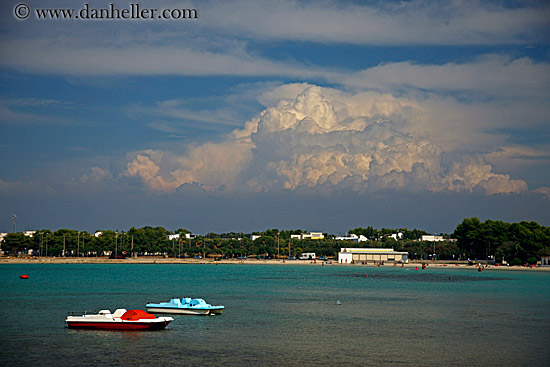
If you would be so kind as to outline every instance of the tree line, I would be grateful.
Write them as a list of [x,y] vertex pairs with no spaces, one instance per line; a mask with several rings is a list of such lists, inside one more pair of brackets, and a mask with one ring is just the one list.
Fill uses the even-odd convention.
[[456,227],[453,235],[458,241],[459,249],[464,255],[473,258],[484,259],[493,255],[497,262],[505,259],[513,264],[534,263],[542,256],[550,256],[550,227],[544,227],[533,221],[528,222],[524,221],[517,223],[508,223],[501,221],[487,220],[483,222],[474,216],[473,218],[465,219]]
[[[4,239],[1,246],[2,250],[9,254],[26,253],[30,250],[37,256],[116,256],[129,254],[177,256],[182,257],[202,256],[234,258],[244,256],[276,257],[299,256],[304,252],[314,252],[319,256],[335,257],[342,247],[373,247],[392,248],[397,251],[407,251],[411,259],[430,259],[436,254],[437,259],[493,259],[497,261],[504,259],[511,262],[522,263],[550,254],[550,229],[533,222],[508,223],[489,220],[482,222],[477,218],[469,218],[462,221],[456,228],[452,235],[444,235],[448,240],[452,236],[456,241],[431,242],[418,240],[426,232],[422,230],[394,229],[384,228],[380,230],[371,227],[351,229],[349,233],[365,236],[368,240],[360,243],[344,240],[336,240],[334,235],[326,234],[324,239],[291,239],[291,235],[302,233],[301,229],[289,230],[271,229],[250,234],[236,232],[222,233],[210,233],[190,239],[184,237],[191,231],[181,228],[171,232],[162,227],[131,228],[126,232],[102,231],[101,235],[96,236],[85,231],[62,229],[53,232],[47,229],[36,231],[32,237],[19,233],[10,233]],[[404,235],[397,240],[387,235],[400,232]],[[169,234],[179,234],[181,238],[169,240]],[[253,241],[250,236],[254,234],[261,236]]]

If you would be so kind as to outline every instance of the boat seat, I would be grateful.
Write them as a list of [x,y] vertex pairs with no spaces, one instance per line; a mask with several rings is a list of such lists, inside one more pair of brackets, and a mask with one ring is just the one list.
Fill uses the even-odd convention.
[[114,312],[113,317],[119,318],[125,313],[126,313],[127,310],[125,309],[118,309]]

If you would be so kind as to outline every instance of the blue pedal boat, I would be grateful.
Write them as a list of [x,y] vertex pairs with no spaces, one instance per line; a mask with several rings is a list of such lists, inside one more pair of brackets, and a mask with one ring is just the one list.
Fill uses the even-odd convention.
[[190,315],[217,315],[222,313],[224,309],[223,305],[213,306],[207,303],[202,299],[183,298],[181,301],[179,298],[172,298],[169,302],[154,304],[153,302],[146,305],[148,312],[155,313],[177,314]]

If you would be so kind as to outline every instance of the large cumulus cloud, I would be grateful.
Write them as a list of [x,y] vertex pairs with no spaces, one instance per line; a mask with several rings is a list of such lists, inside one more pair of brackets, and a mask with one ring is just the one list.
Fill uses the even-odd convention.
[[125,175],[140,177],[148,188],[157,192],[171,192],[186,184],[197,185],[208,191],[248,192],[298,190],[321,192],[336,190],[373,191],[386,189],[440,191],[467,191],[480,190],[489,195],[521,192],[528,188],[524,181],[512,179],[509,175],[495,172],[481,155],[460,157],[449,163],[442,157],[453,149],[414,127],[425,113],[420,105],[410,100],[382,93],[368,92],[353,94],[333,89],[304,84],[281,86],[262,97],[271,102],[275,96],[281,100],[246,123],[244,128],[235,130],[222,141],[189,146],[183,156],[175,156],[157,151],[140,151],[128,162]]

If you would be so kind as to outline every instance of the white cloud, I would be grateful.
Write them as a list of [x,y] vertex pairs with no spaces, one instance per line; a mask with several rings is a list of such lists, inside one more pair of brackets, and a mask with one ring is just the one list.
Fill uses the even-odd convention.
[[497,194],[501,194],[518,193],[527,190],[527,184],[521,180],[512,180],[509,175],[499,174],[494,173],[491,166],[485,163],[481,157],[467,159],[465,162],[454,162],[450,171],[444,179],[444,183],[448,184],[448,189],[454,191],[472,191],[477,188],[483,188],[485,193],[490,195]]
[[[451,63],[440,65],[420,65],[409,62],[402,62],[388,63],[364,70],[348,78],[346,84],[350,85],[365,86],[386,90],[410,88],[432,91],[473,91],[491,96],[508,97],[512,96],[525,98],[540,97],[550,92],[550,64],[545,62],[536,62],[528,58],[513,59],[504,55],[484,55],[471,62],[461,64]],[[479,98],[479,93],[472,97]]]
[[314,2],[289,1],[272,2],[236,1],[219,3],[205,11],[203,20],[212,26],[230,34],[265,39],[286,39],[304,41],[329,42],[342,42],[356,44],[393,45],[414,44],[426,45],[441,44],[465,45],[511,43],[524,43],[528,40],[544,40],[544,33],[548,34],[548,7],[544,5],[519,6],[509,8],[478,1],[435,2],[414,1],[406,2],[381,2],[365,5],[334,1]]
[[542,195],[547,199],[550,199],[550,187],[544,186],[539,188],[535,190],[533,191]]
[[239,174],[250,160],[251,148],[251,143],[246,140],[235,139],[230,135],[225,142],[217,143],[210,142],[200,145],[189,146],[186,155],[176,156],[164,152],[151,150],[140,152],[128,163],[124,172],[125,176],[139,176],[148,188],[156,192],[173,192],[182,185],[189,184],[195,184],[208,191],[216,191],[221,189],[230,191],[235,190],[236,181]]
[[7,124],[43,125],[49,124],[60,125],[76,124],[78,122],[59,116],[52,116],[51,113],[42,113],[47,110],[62,110],[73,108],[72,104],[55,100],[28,98],[15,99],[3,98],[0,101],[0,123]]
[[21,38],[8,40],[4,37],[0,42],[0,48],[4,51],[0,59],[0,66],[25,72],[80,76],[101,75],[191,75],[195,76],[208,75],[234,75],[255,76],[264,75],[313,76],[321,73],[313,68],[307,68],[296,64],[273,61],[250,54],[244,50],[227,49],[218,51],[210,51],[179,45],[162,45],[131,40],[122,45],[88,44],[84,42],[74,42],[74,39],[59,37],[53,39],[31,39]]
[[270,191],[314,189],[379,190],[384,189],[442,191],[471,191],[479,189],[490,195],[522,192],[528,188],[524,181],[512,179],[509,175],[496,173],[480,156],[453,162],[446,169],[442,159],[443,148],[429,138],[406,133],[408,117],[417,113],[412,102],[385,94],[369,93],[350,94],[333,89],[307,86],[294,98],[295,86],[277,87],[272,94],[289,96],[248,122],[243,129],[236,129],[220,143],[209,143],[188,147],[186,154],[165,160],[163,152],[142,152],[129,162],[125,174],[129,176],[139,176],[152,191],[171,192],[185,184],[196,184],[210,191]]

